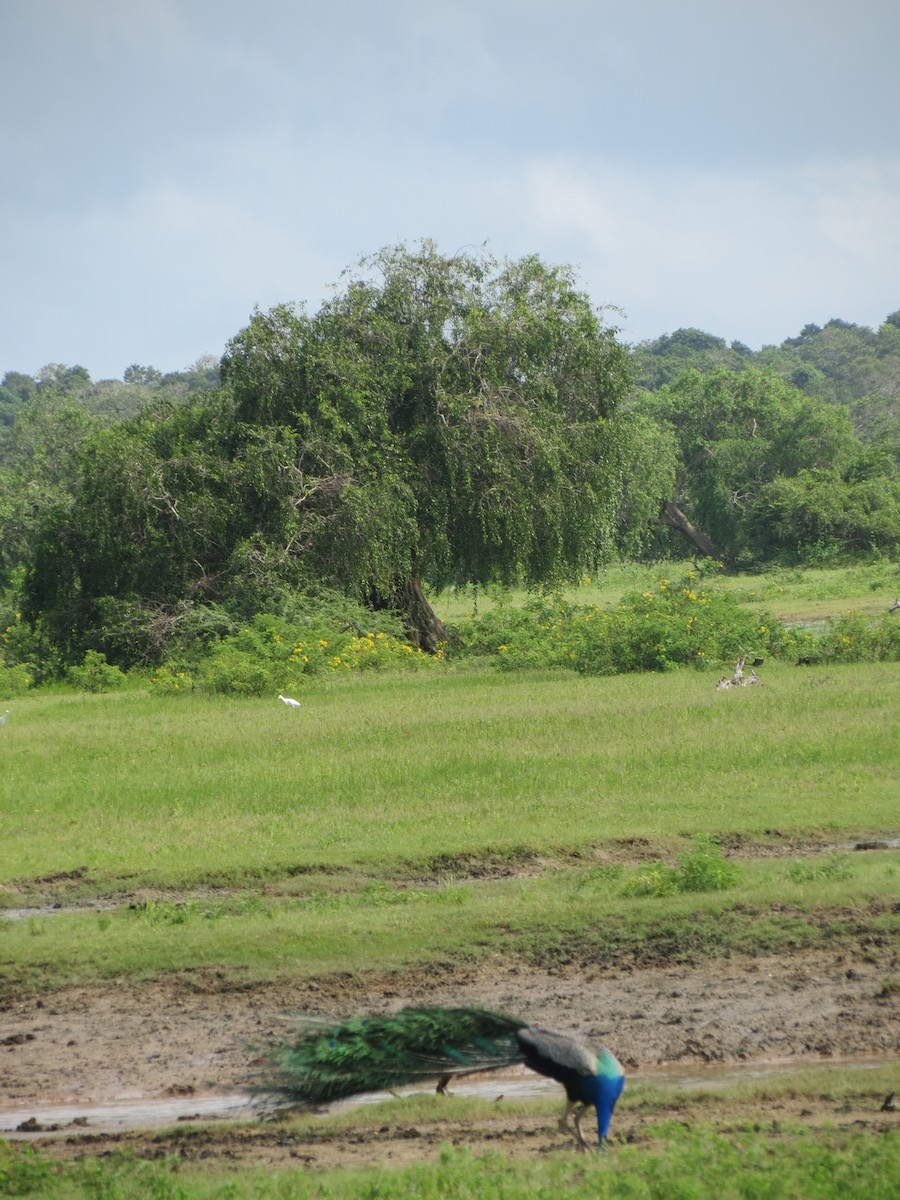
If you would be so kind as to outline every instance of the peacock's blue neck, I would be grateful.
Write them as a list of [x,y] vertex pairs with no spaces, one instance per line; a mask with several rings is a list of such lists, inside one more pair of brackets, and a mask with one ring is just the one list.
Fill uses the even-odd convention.
[[598,1134],[601,1144],[606,1139],[617,1100],[621,1094],[625,1083],[624,1074],[601,1073],[597,1075],[590,1081],[592,1094],[591,1101],[596,1109],[598,1125]]

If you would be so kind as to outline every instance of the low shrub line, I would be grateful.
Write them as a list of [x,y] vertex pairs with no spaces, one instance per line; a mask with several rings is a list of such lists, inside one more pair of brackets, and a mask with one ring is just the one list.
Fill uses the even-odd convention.
[[[470,614],[450,626],[450,640],[431,655],[406,640],[396,621],[360,610],[331,619],[326,609],[318,608],[307,618],[260,614],[242,626],[207,623],[184,640],[179,651],[154,669],[133,669],[127,676],[98,649],[88,650],[80,664],[67,667],[61,676],[70,687],[87,692],[111,691],[133,680],[159,694],[176,695],[197,691],[250,696],[308,687],[315,679],[335,673],[434,668],[442,664],[486,662],[502,670],[561,667],[591,676],[668,670],[683,666],[718,671],[731,667],[738,657],[776,659],[813,664],[900,661],[900,621],[892,611],[875,618],[851,609],[814,628],[787,625],[765,610],[751,611],[715,577],[716,563],[626,594],[612,607],[578,604],[559,595],[530,597],[522,606],[499,602],[483,615]],[[38,636],[17,618],[0,637],[0,696],[17,696],[50,675],[39,665]]]

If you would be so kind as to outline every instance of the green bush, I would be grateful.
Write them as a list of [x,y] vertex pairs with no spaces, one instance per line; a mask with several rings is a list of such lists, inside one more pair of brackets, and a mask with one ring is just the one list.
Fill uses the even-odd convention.
[[213,648],[198,666],[203,688],[216,692],[254,695],[300,687],[311,677],[338,672],[431,666],[443,658],[443,650],[432,656],[380,629],[340,630],[321,623],[292,623],[271,614],[260,614],[248,625]]
[[41,622],[37,621],[33,625],[23,619],[12,598],[8,595],[0,601],[0,670],[21,667],[25,670],[9,677],[9,695],[20,694],[27,677],[26,688],[38,686],[47,681],[60,678],[65,672],[62,651],[50,643]]
[[203,688],[214,693],[259,696],[274,689],[271,665],[266,661],[230,645],[216,648],[201,665],[200,676]]
[[455,646],[454,657],[494,657],[500,669],[515,669],[520,667],[573,666],[569,657],[568,632],[577,608],[559,596],[535,596],[521,608],[500,602],[481,617],[473,614],[451,629],[451,645]]
[[0,636],[0,664],[11,666],[26,664],[34,657],[37,649],[35,633],[29,624],[22,620],[20,612],[14,611],[5,616],[6,623]]
[[778,622],[743,609],[729,592],[703,587],[695,573],[690,572],[679,581],[658,580],[654,588],[625,596],[613,612],[589,610],[572,624],[570,657],[576,670],[586,674],[610,674],[635,671],[661,671],[685,664],[703,669],[733,662],[740,656],[774,652],[780,639]]
[[27,665],[23,664],[12,666],[0,666],[0,698],[13,698],[21,695],[33,686],[34,678]]
[[40,623],[34,626],[22,619],[15,595],[10,592],[0,598],[0,687],[0,696],[17,696],[48,679],[57,676],[60,671],[58,651],[52,650],[41,635]]
[[680,855],[675,871],[678,882],[678,891],[685,893],[701,893],[728,889],[737,882],[739,871],[737,864],[725,858],[719,846],[708,838],[697,837],[693,851]]
[[672,867],[659,863],[645,869],[628,879],[623,886],[623,895],[664,897],[682,893],[702,893],[729,889],[737,882],[739,871],[736,864],[726,859],[718,845],[704,837],[697,837],[692,851],[680,855],[676,866]]
[[71,685],[81,691],[93,693],[100,693],[116,689],[124,685],[127,676],[117,667],[108,663],[104,654],[90,649],[85,654],[82,664],[78,666],[72,666],[67,669],[67,678]]
[[149,680],[149,688],[155,693],[161,695],[173,695],[190,693],[194,686],[193,678],[186,670],[170,665],[159,666]]
[[829,622],[825,632],[815,641],[813,652],[819,661],[828,663],[874,661],[900,661],[900,621],[895,613],[885,613],[876,621],[859,612],[850,611]]
[[585,674],[604,675],[644,671],[662,671],[683,665],[720,668],[723,663],[732,664],[741,655],[777,654],[792,643],[789,636],[777,620],[745,610],[730,592],[702,586],[700,572],[690,571],[680,580],[661,579],[650,589],[626,595],[615,609],[573,605],[558,597],[534,599],[523,608],[498,606],[483,617],[471,617],[459,624],[454,631],[462,656],[490,655],[503,670],[523,666],[564,666]]

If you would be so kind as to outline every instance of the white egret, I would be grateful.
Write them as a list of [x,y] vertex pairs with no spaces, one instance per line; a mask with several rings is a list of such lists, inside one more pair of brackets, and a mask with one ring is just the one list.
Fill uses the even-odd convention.
[[279,699],[285,703],[288,707],[296,709],[301,707],[301,702],[289,697],[279,694]]

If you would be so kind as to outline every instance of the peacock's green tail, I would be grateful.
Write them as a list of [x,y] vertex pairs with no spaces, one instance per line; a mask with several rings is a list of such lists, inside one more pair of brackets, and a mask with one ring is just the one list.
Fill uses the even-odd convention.
[[515,1034],[525,1023],[505,1015],[474,1008],[420,1008],[403,1010],[394,1015],[362,1017],[330,1026],[320,1024],[301,1028],[290,1041],[276,1046],[268,1053],[273,1075],[264,1085],[302,1104],[317,1105],[362,1092],[391,1089],[419,1080],[480,1069],[494,1069],[522,1061],[523,1056]]

